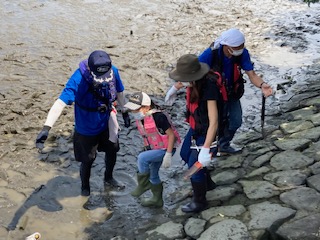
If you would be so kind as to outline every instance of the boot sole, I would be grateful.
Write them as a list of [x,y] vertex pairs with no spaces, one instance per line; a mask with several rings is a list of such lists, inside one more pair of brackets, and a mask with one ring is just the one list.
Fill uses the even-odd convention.
[[145,205],[141,203],[142,206],[144,207],[155,208],[159,208],[163,207],[163,203],[162,205],[153,205],[155,204],[149,205]]

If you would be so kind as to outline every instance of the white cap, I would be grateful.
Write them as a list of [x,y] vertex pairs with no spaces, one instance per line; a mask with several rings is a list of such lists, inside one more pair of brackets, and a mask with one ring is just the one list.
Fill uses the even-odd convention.
[[149,96],[146,93],[142,92],[136,92],[131,95],[128,102],[124,105],[124,107],[129,109],[130,110],[137,110],[143,106],[150,106],[151,104],[151,100]]
[[230,29],[222,33],[220,37],[215,40],[214,44],[213,49],[215,49],[219,48],[220,45],[226,45],[232,47],[237,47],[245,43],[245,38],[243,33],[237,29],[233,28]]

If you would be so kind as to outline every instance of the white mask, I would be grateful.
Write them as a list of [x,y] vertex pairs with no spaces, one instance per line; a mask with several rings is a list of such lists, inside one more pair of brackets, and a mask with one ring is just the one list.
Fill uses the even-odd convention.
[[154,110],[150,109],[152,110],[147,111],[144,116],[149,116],[153,114],[154,112]]
[[145,116],[142,112],[138,111],[140,112],[133,112],[131,113],[134,119],[137,120],[142,120]]
[[229,50],[229,52],[230,54],[234,56],[240,56],[243,52],[244,49],[239,49],[241,50],[231,50],[233,51]]

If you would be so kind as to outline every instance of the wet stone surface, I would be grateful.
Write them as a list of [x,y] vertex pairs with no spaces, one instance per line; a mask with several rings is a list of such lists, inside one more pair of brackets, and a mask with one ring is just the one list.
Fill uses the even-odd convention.
[[[270,239],[280,236],[285,239],[311,239],[319,236],[319,204],[318,181],[320,154],[318,129],[320,120],[319,85],[320,74],[319,49],[319,4],[309,6],[299,1],[240,1],[161,1],[131,1],[85,0],[45,1],[31,0],[27,2],[13,0],[0,2],[1,13],[0,32],[3,39],[0,44],[0,54],[2,62],[0,100],[0,239],[23,239],[34,232],[40,232],[44,239],[232,239]],[[190,183],[182,178],[186,169],[177,152],[171,169],[159,171],[165,187],[163,209],[141,208],[140,199],[133,198],[129,193],[136,185],[136,156],[141,150],[141,140],[133,124],[129,129],[124,128],[121,116],[118,117],[121,126],[120,141],[121,148],[115,170],[115,177],[126,184],[126,188],[121,191],[105,187],[103,182],[104,164],[103,154],[99,153],[93,167],[91,181],[92,193],[89,198],[80,197],[79,164],[74,160],[72,143],[73,123],[73,107],[67,107],[51,131],[43,152],[39,153],[35,150],[34,141],[44,122],[49,109],[80,61],[95,49],[103,49],[110,53],[114,64],[119,68],[127,93],[142,90],[150,94],[155,101],[170,113],[182,137],[189,127],[184,121],[185,91],[178,92],[178,99],[172,107],[165,107],[163,101],[165,93],[172,83],[168,76],[178,57],[186,53],[200,53],[223,31],[231,27],[237,27],[245,33],[247,47],[250,51],[257,72],[278,91],[276,95],[266,101],[265,139],[262,139],[260,122],[261,92],[248,82],[242,102],[243,110],[243,125],[236,135],[235,144],[244,147],[241,155],[219,158],[218,163],[211,167],[211,176],[219,181],[217,188],[207,193],[209,208],[201,214],[188,215],[181,212],[180,206],[190,200]],[[271,160],[287,151],[292,154],[280,165]],[[302,138],[309,139],[301,146],[294,140]],[[232,173],[227,177],[222,179],[223,173]],[[148,191],[143,197],[151,196]],[[279,146],[279,141],[286,143]]]

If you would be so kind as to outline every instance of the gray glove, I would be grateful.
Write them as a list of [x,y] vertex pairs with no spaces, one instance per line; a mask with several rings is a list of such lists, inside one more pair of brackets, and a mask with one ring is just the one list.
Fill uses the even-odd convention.
[[51,128],[52,127],[46,126],[45,125],[38,135],[36,139],[36,148],[39,148],[37,149],[42,150],[44,148],[44,144],[47,138],[48,138],[49,132]]
[[122,112],[122,116],[124,121],[124,125],[126,128],[130,127],[130,118],[128,112]]

